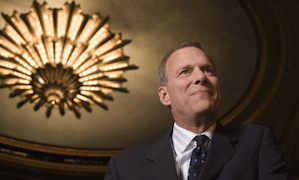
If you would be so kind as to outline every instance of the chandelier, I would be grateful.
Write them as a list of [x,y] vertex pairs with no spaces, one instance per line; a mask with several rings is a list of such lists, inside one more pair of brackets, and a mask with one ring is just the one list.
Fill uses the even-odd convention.
[[122,76],[126,70],[131,70],[139,67],[129,64],[129,57],[123,54],[123,47],[131,41],[122,39],[120,34],[111,33],[109,29],[108,18],[101,18],[100,14],[95,14],[91,16],[82,13],[82,9],[73,2],[70,4],[66,2],[60,9],[51,9],[45,1],[41,6],[38,2],[34,1],[32,6],[27,14],[20,14],[15,11],[11,17],[2,13],[7,25],[0,32],[0,88],[11,88],[10,97],[20,96],[22,100],[16,104],[18,108],[29,102],[34,104],[34,110],[36,111],[42,106],[47,107],[46,116],[49,117],[53,108],[59,109],[60,114],[64,116],[66,108],[73,111],[78,119],[81,116],[79,110],[82,107],[91,113],[91,105],[96,104],[107,110],[107,106],[102,102],[105,100],[113,100],[111,93],[115,91],[128,92],[127,89],[122,87],[122,83],[127,80]]

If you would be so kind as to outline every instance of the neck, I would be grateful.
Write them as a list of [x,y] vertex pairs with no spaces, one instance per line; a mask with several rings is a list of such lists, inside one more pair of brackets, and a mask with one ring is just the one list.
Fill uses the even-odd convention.
[[217,116],[208,117],[198,116],[200,117],[188,118],[175,118],[174,116],[176,124],[181,127],[188,130],[193,132],[197,134],[200,134],[207,130],[210,127],[217,121]]

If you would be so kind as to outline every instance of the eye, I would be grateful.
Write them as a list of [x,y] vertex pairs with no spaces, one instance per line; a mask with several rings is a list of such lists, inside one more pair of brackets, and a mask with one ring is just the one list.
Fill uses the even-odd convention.
[[204,72],[207,73],[211,73],[214,72],[210,69],[205,69]]
[[182,70],[179,74],[180,75],[189,73],[188,72],[188,70]]
[[214,74],[214,70],[211,68],[205,68],[203,72],[206,73],[210,74]]
[[188,71],[186,70],[184,70],[179,73],[181,74],[187,74]]

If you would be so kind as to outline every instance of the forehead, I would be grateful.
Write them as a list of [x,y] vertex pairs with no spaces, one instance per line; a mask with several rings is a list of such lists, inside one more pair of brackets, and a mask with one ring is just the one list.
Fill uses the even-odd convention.
[[207,56],[205,52],[198,48],[190,46],[191,47],[185,47],[178,50],[173,53],[169,58],[166,64],[166,72],[168,68],[171,72],[172,68],[174,71],[176,68],[180,68],[181,66],[192,65],[194,64],[199,65],[209,65],[214,67],[213,63],[209,57]]

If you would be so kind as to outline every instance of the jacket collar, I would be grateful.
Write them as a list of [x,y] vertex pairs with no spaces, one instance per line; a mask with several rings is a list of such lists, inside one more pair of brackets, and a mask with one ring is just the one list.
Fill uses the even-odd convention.
[[224,127],[218,122],[212,138],[211,143],[206,161],[206,164],[204,165],[199,177],[200,180],[207,180],[211,179],[218,174],[226,163],[230,160],[233,155],[235,151],[233,146],[233,142],[236,142],[237,140],[236,136],[230,131]]
[[171,127],[168,131],[165,136],[155,143],[150,150],[147,155],[146,158],[153,162],[149,167],[148,170],[150,174],[155,178],[153,179],[169,179],[176,180],[178,179],[176,170],[175,166],[175,162],[173,152],[171,145],[171,136],[173,127]]

